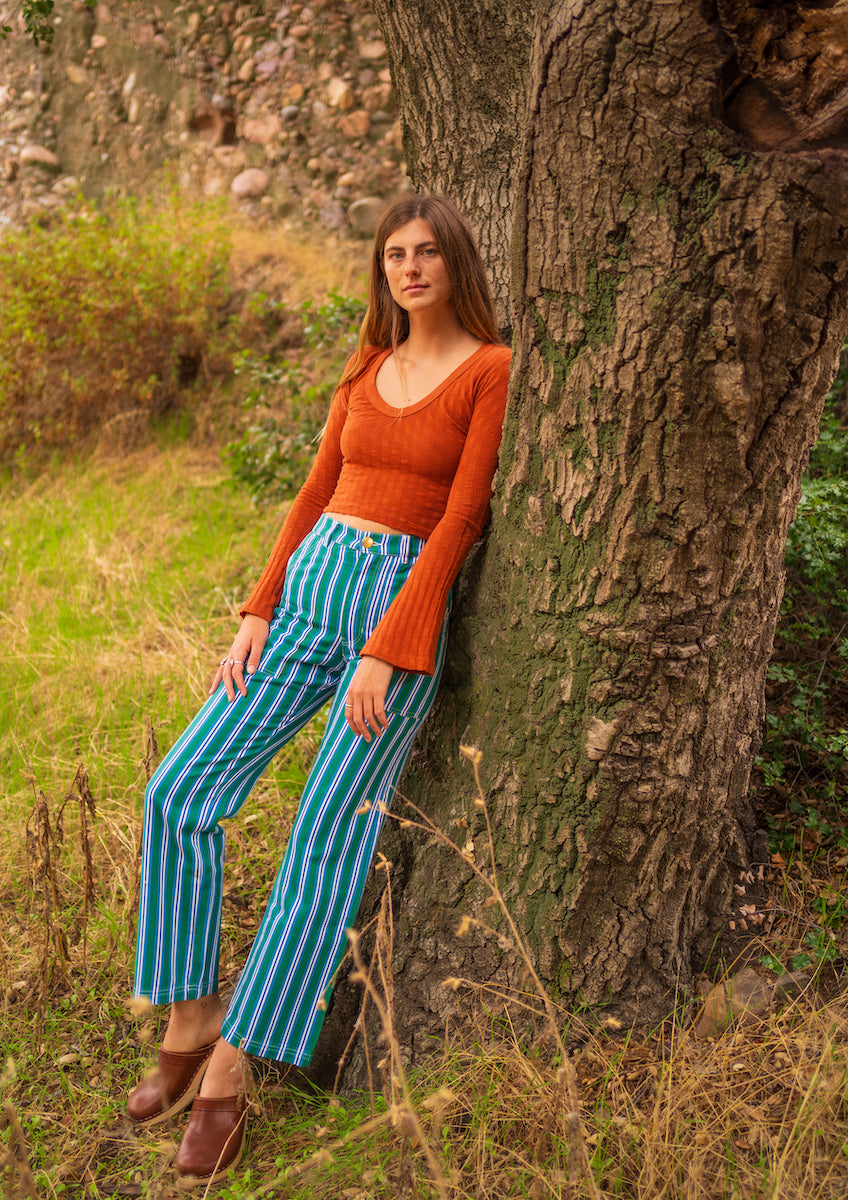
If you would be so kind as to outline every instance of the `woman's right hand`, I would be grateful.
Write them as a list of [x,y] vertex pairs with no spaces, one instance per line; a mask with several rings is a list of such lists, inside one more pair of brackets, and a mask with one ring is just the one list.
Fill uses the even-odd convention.
[[210,695],[223,680],[229,702],[234,701],[236,689],[243,695],[247,694],[245,683],[245,670],[249,676],[256,671],[269,633],[270,623],[257,615],[247,614],[243,619],[240,629],[227,655],[220,663],[210,688]]

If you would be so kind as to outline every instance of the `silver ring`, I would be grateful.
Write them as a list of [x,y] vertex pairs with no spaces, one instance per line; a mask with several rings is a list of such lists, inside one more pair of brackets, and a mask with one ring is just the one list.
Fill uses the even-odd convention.
[[220,660],[219,666],[223,666],[224,665],[228,662],[228,658],[223,658],[225,659]]
[[352,703],[347,703],[343,706],[347,709],[348,708],[352,708],[354,707]]
[[238,660],[232,658],[228,658],[226,661],[229,665],[233,666],[237,664]]

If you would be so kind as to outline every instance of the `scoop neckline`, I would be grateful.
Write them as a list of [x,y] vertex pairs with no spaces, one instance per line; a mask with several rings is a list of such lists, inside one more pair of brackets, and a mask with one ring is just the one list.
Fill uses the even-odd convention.
[[369,399],[379,411],[394,417],[409,415],[420,411],[436,400],[443,390],[459,375],[464,372],[473,361],[493,343],[483,342],[429,393],[414,404],[399,407],[388,404],[379,393],[376,382],[378,372],[383,364],[392,353],[392,347],[381,350],[375,369],[369,373],[367,382]]

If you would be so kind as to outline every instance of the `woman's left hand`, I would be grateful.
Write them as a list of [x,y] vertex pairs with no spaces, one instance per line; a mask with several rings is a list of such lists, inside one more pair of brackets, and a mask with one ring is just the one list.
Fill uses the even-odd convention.
[[394,669],[391,663],[363,654],[353,676],[345,700],[345,716],[351,729],[363,737],[366,742],[370,742],[372,734],[379,737],[388,726],[388,720],[385,710],[385,699]]

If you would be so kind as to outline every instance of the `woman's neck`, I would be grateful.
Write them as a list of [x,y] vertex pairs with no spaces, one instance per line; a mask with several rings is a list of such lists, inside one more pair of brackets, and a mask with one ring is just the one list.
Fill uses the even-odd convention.
[[442,313],[432,319],[428,319],[428,314],[415,314],[410,320],[409,334],[400,349],[401,356],[409,361],[431,360],[451,356],[464,346],[471,350],[479,344],[479,339],[475,338],[461,323],[455,313],[449,317]]

